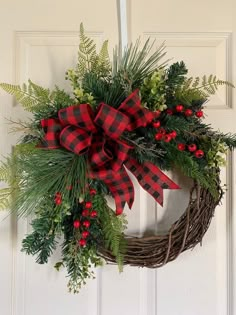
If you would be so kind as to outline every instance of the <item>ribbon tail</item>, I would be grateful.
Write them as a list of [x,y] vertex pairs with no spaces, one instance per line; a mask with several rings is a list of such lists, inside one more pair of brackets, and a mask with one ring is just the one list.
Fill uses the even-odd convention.
[[134,159],[130,159],[125,162],[125,166],[132,172],[137,179],[140,185],[163,207],[163,189],[180,189],[180,187],[161,171],[158,167],[153,164],[149,162],[145,162],[144,164],[140,164]]
[[124,208],[126,203],[128,204],[129,208],[131,208],[133,204],[134,200],[134,189],[133,184],[126,171],[124,167],[122,167],[119,171],[115,172],[113,170],[109,169],[110,170],[105,169],[91,172],[91,176],[94,178],[98,178],[102,180],[108,187],[115,201],[116,207],[116,214],[118,215],[122,214]]

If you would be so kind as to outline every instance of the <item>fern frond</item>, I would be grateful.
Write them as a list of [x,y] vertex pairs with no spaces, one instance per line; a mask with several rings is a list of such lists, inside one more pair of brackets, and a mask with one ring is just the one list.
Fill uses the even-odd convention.
[[24,109],[30,112],[37,112],[41,107],[46,106],[50,103],[50,91],[34,83],[30,80],[29,81],[28,87],[25,83],[21,86],[19,85],[15,85],[4,83],[0,83],[0,87],[5,91],[10,94],[14,96],[19,103],[24,107]]
[[214,95],[217,91],[219,86],[225,85],[229,87],[234,87],[234,85],[230,82],[218,79],[217,78],[216,76],[210,75],[207,77],[205,74],[201,79],[197,76],[194,80],[192,77],[185,79],[183,83],[176,91],[176,98],[180,101],[187,104],[188,105],[192,105],[192,103],[199,100],[203,103],[209,96]]
[[196,77],[193,82],[192,84],[192,88],[196,88],[199,84],[200,80],[200,77]]
[[38,103],[38,101],[36,97],[30,93],[30,91],[26,89],[26,87],[24,84],[22,88],[18,85],[14,85],[5,83],[0,83],[0,87],[5,91],[10,94],[14,96],[19,103],[27,110],[31,112],[32,112],[34,108]]
[[108,207],[106,200],[101,194],[97,194],[93,200],[93,205],[98,211],[100,219],[101,226],[104,236],[105,243],[105,247],[109,249],[116,258],[117,263],[121,272],[122,270],[124,255],[126,248],[126,242],[124,238],[124,230],[126,229],[127,223],[126,219],[124,215],[116,216],[112,209]]
[[9,156],[5,161],[1,162],[0,171],[0,181],[2,181],[8,183],[9,183],[9,181],[11,174],[11,159]]
[[[98,55],[97,62],[97,71],[99,75],[99,73],[103,76],[107,76],[111,70],[111,64],[108,51],[108,40],[107,40],[103,42],[102,46]],[[96,64],[95,65],[96,67]]]
[[40,98],[41,102],[44,101],[45,103],[49,103],[50,101],[50,90],[48,89],[46,89],[34,83],[30,80],[28,80],[29,84],[28,86],[28,90],[37,98]]
[[87,72],[91,70],[91,67],[97,60],[96,45],[94,41],[94,40],[85,35],[85,31],[82,22],[80,25],[80,41],[78,55],[78,63],[77,70],[80,78],[82,79],[82,78],[85,74]]
[[103,42],[101,49],[98,56],[98,62],[99,64],[103,64],[109,66],[110,66],[110,62],[108,50],[108,40],[107,40]]
[[217,79],[217,77],[211,74],[208,78],[204,75],[201,82],[199,81],[197,85],[191,87],[204,92],[209,96],[215,94],[218,89],[218,86],[227,85],[225,86],[232,87],[233,89],[234,85],[231,82],[223,80]]
[[9,208],[10,206],[11,189],[9,188],[2,188],[4,189],[0,189],[0,210],[5,210]]

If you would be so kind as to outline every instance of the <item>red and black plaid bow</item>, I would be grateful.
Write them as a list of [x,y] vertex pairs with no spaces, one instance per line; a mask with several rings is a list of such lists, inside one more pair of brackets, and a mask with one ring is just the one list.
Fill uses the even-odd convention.
[[140,99],[136,90],[116,109],[104,103],[101,103],[96,114],[93,111],[89,104],[83,104],[71,106],[60,110],[57,119],[52,118],[40,120],[45,133],[41,147],[52,149],[63,147],[79,155],[87,152],[91,168],[90,177],[103,180],[110,190],[115,200],[117,214],[122,213],[126,202],[131,209],[134,199],[134,187],[126,171],[125,167],[133,173],[143,188],[154,197],[156,201],[162,205],[163,201],[163,189],[177,189],[180,187],[167,177],[158,167],[148,161],[141,165],[134,159],[129,158],[129,151],[133,148],[121,139],[122,134],[126,131],[132,131],[139,127],[144,127],[156,117],[155,113],[141,107]]

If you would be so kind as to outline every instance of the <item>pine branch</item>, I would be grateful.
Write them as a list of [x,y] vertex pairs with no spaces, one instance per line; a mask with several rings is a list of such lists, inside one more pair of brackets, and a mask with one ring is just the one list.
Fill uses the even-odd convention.
[[[11,211],[16,212],[20,215],[27,215],[33,212],[40,207],[40,204],[46,199],[50,197],[52,201],[56,192],[61,192],[65,201],[69,199],[72,207],[73,203],[77,203],[79,196],[84,194],[84,186],[86,188],[87,164],[85,157],[75,155],[71,152],[64,150],[46,150],[37,148],[34,153],[28,156],[18,156],[17,165],[19,171],[21,175],[20,177],[21,181],[20,190],[14,202],[14,205]],[[67,189],[68,186],[73,186],[72,190]],[[80,180],[78,183],[78,173]]]
[[[42,220],[38,219],[33,221],[32,225],[35,230],[34,232],[29,235],[23,240],[22,245],[22,251],[29,255],[37,255],[36,260],[37,263],[42,264],[47,263],[48,259],[56,248],[57,243],[55,239],[55,235],[48,233],[51,231],[47,231],[47,228],[50,227],[51,221],[51,219],[48,223],[48,227],[45,223],[45,221],[41,222],[41,221]],[[42,229],[39,228],[40,224],[42,224]]]
[[166,54],[164,51],[165,47],[164,44],[157,48],[154,53],[151,53],[152,47],[153,49],[154,42],[150,44],[150,39],[148,39],[140,50],[140,40],[136,41],[135,45],[130,44],[125,50],[121,56],[121,49],[119,48],[116,49],[113,56],[113,66],[112,68],[113,78],[119,78],[119,82],[120,81],[124,80],[123,85],[127,86],[127,90],[129,91],[138,87],[139,87],[144,79],[155,70],[158,68],[162,68],[166,63],[166,61],[161,64],[158,63]]

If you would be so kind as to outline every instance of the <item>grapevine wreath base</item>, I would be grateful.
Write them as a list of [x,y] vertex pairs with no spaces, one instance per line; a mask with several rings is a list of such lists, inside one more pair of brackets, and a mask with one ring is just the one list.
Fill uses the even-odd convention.
[[[166,61],[161,61],[165,55],[163,44],[152,53],[152,45],[148,39],[141,48],[139,41],[128,46],[122,54],[119,48],[114,50],[113,61],[109,57],[107,40],[103,44],[98,53],[94,41],[87,36],[81,24],[77,67],[67,70],[66,79],[71,82],[72,92],[66,92],[57,86],[52,90],[40,86],[30,81],[22,86],[0,83],[1,88],[15,97],[25,110],[31,112],[31,119],[25,122],[8,120],[13,124],[13,131],[21,131],[21,136],[13,151],[0,165],[0,180],[8,185],[0,190],[0,209],[8,209],[20,216],[33,217],[31,224],[33,230],[22,240],[22,249],[26,254],[35,256],[38,264],[46,264],[57,247],[61,247],[61,258],[55,265],[55,269],[66,268],[69,279],[68,285],[69,291],[76,293],[85,284],[87,279],[94,277],[93,268],[102,265],[104,261],[117,264],[121,271],[124,264],[133,266],[155,268],[174,260],[183,252],[201,242],[214,214],[215,209],[223,196],[219,178],[219,169],[226,164],[225,156],[228,150],[233,150],[236,146],[236,135],[213,130],[209,124],[204,123],[204,105],[222,84],[233,88],[230,82],[221,80],[213,75],[193,78],[186,75],[188,71],[183,61],[168,65]],[[164,191],[182,188],[164,173],[169,170],[174,170],[191,179],[194,184],[190,192],[189,203],[185,212],[164,235],[144,235],[140,237],[125,236],[128,221],[123,211],[127,204],[131,210],[134,200],[134,187],[127,171],[132,173],[140,185],[162,206]],[[115,210],[108,205],[107,196],[114,197]]]
[[[195,183],[190,192],[190,197],[188,206],[182,216],[175,222],[173,224],[168,232],[163,235],[154,235],[139,237],[132,237],[126,236],[127,247],[124,257],[124,264],[132,266],[154,268],[160,267],[176,259],[183,252],[194,247],[198,244],[202,242],[203,237],[208,229],[212,218],[213,218],[216,206],[218,205],[222,197],[223,193],[219,184],[219,196],[218,200],[215,200],[207,189],[201,187]],[[109,250],[101,246],[99,250],[100,255],[109,263],[116,263],[116,259]]]

